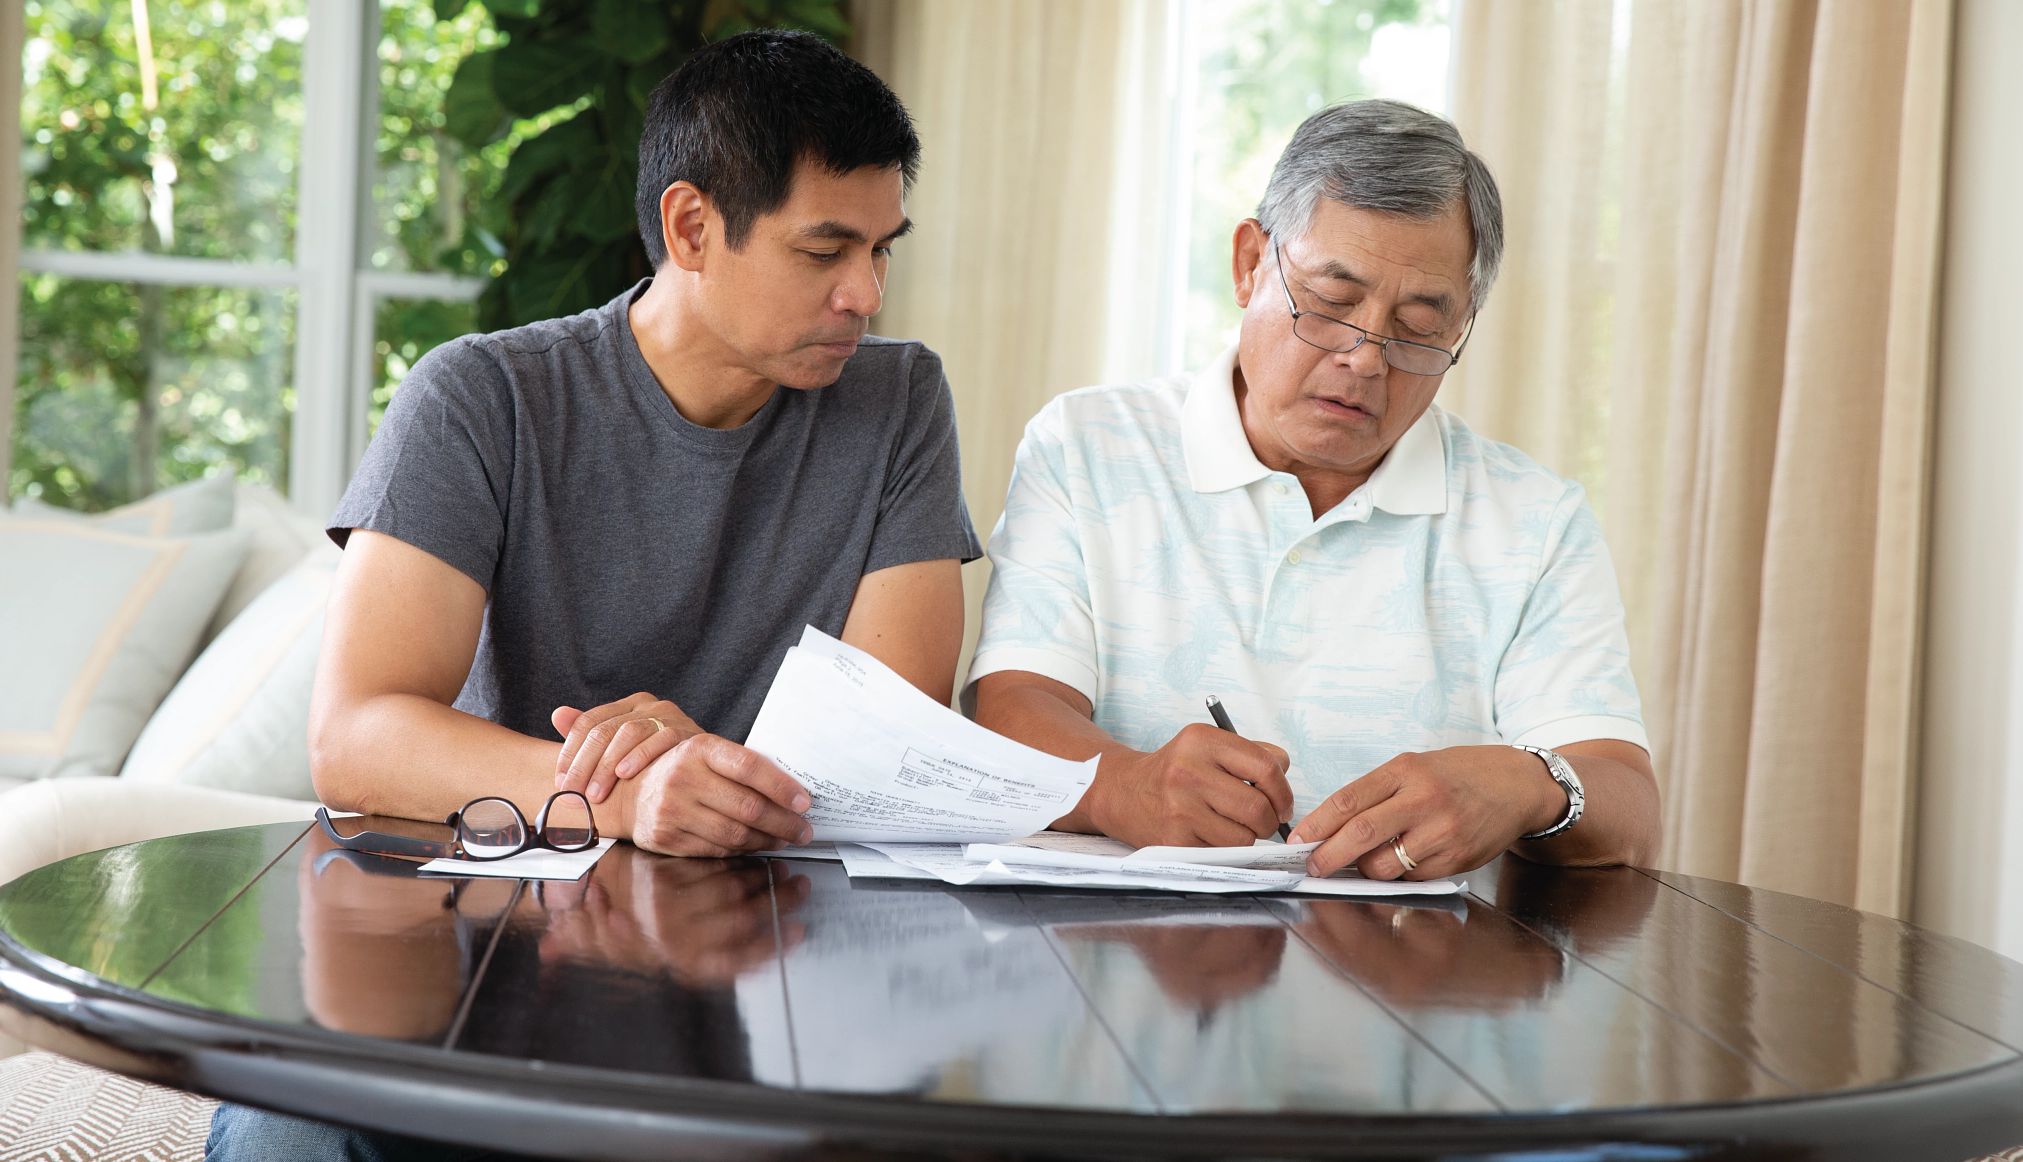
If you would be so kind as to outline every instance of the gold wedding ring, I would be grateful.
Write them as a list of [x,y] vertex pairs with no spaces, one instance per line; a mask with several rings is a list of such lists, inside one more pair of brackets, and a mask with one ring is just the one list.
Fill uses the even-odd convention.
[[667,725],[659,719],[652,717],[647,717],[643,721],[650,723],[654,726],[654,735],[663,730],[667,729]]
[[1418,865],[1407,853],[1402,844],[1401,837],[1394,837],[1391,846],[1394,854],[1401,864],[1406,874],[1414,871]]

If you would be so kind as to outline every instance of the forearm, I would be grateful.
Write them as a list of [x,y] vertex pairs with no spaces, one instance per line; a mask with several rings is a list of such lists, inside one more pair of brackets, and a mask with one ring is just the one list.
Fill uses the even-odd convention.
[[[976,721],[989,729],[1057,757],[1079,761],[1098,756],[1138,757],[1142,753],[1124,745],[1097,726],[1085,712],[1060,694],[1032,683],[993,675],[981,680],[976,707]],[[1088,833],[1100,833],[1101,829],[1089,815],[1087,794],[1074,810],[1053,823],[1056,829]]]
[[[533,738],[457,710],[423,695],[387,692],[318,711],[311,731],[312,774],[320,800],[335,809],[439,822],[475,797],[490,795],[511,799],[532,822],[554,789],[560,742]],[[622,780],[610,799],[594,808],[598,828],[605,834],[626,835],[625,806],[632,799],[628,782]]]
[[[1563,748],[1561,752],[1572,764],[1585,792],[1585,810],[1579,823],[1558,835],[1543,840],[1517,840],[1508,850],[1531,861],[1568,866],[1646,866],[1655,859],[1660,837],[1658,797],[1653,776],[1619,759],[1594,754],[1577,754]],[[1565,815],[1566,795],[1544,775],[1543,764],[1528,754],[1551,789],[1541,813],[1527,829],[1527,833],[1555,825]]]

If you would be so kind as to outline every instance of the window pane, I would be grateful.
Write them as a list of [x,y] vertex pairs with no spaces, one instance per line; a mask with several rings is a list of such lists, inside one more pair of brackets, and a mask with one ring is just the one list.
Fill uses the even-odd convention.
[[437,21],[432,0],[381,0],[381,38],[378,45],[379,97],[372,203],[378,211],[364,244],[370,268],[485,274],[498,256],[496,244],[483,232],[478,209],[482,196],[497,187],[511,147],[500,141],[474,153],[444,131],[444,96],[460,62],[472,53],[501,43],[485,5],[470,3],[450,21]]
[[103,0],[27,0],[23,99],[24,245],[74,250],[130,250],[253,261],[286,262],[292,257],[302,103],[300,83],[306,0],[147,0],[141,5]]
[[432,0],[380,0],[381,38],[378,46],[379,110],[376,125],[372,203],[377,213],[366,226],[365,265],[378,270],[439,271],[468,275],[490,275],[503,267],[499,191],[513,147],[528,136],[575,114],[590,98],[513,124],[502,138],[474,152],[449,135],[445,128],[445,96],[460,63],[472,54],[503,43],[484,4],[471,3],[449,21],[437,21]]
[[1390,97],[1442,112],[1445,105],[1449,20],[1447,0],[1243,0],[1190,5],[1188,36],[1197,54],[1198,93],[1191,174],[1193,197],[1189,227],[1187,299],[1183,313],[1186,367],[1200,367],[1234,341],[1239,317],[1230,286],[1230,235],[1238,221],[1253,215],[1278,155],[1302,120],[1328,104],[1355,98]]
[[68,507],[97,511],[140,498],[157,488],[200,477],[220,467],[285,490],[294,395],[291,385],[295,300],[294,291],[145,286],[31,274],[22,278],[21,327],[11,491]]
[[375,338],[373,350],[373,386],[369,415],[369,429],[375,432],[395,389],[420,357],[442,342],[476,331],[476,301],[461,302],[429,299],[387,299],[381,300],[375,311]]

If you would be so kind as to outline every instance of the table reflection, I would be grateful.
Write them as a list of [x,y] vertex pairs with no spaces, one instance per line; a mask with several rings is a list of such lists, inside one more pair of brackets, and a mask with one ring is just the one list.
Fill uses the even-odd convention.
[[453,896],[454,881],[419,878],[411,862],[343,850],[313,830],[303,841],[308,847],[298,871],[303,997],[310,1016],[321,1026],[348,1033],[438,1044],[448,1035],[459,1003],[474,975],[475,951],[472,927],[460,922],[458,903],[499,913],[517,890],[517,881],[493,880],[463,902]]
[[1207,1022],[1220,1007],[1271,984],[1278,976],[1288,940],[1287,925],[1251,900],[1219,901],[1185,897],[1099,893],[1027,893],[1029,917],[1065,944],[1111,944],[1130,950],[1167,1001]]
[[1459,1010],[1497,1014],[1538,999],[1566,981],[1572,954],[1598,953],[1638,933],[1660,887],[1647,877],[1630,872],[1579,872],[1506,859],[1485,888],[1507,913],[1520,901],[1527,916],[1556,918],[1551,924],[1518,923],[1465,897],[1442,902],[1318,900],[1305,901],[1305,918],[1294,923],[1297,931],[1328,959],[1385,1002],[1403,1010]]
[[734,987],[741,976],[773,970],[781,949],[798,944],[806,930],[793,913],[808,897],[807,879],[753,860],[671,860],[619,844],[577,882],[422,875],[414,862],[342,850],[312,831],[299,873],[303,992],[311,1017],[326,1028],[487,1053],[694,1076],[749,1078],[749,1035]]
[[[965,1103],[954,1118],[1002,1117],[1013,1135],[1061,1124],[1053,1106],[1117,1112],[1254,1114],[1260,1138],[1303,1125],[1315,1150],[1370,1146],[1371,1117],[1397,1117],[1401,1143],[1424,1125],[1495,1136],[1567,1111],[1610,1111],[1607,1126],[1659,1125],[1672,1154],[1755,1148],[1834,1155],[1984,1147],[2003,1126],[2016,1053],[1939,1003],[1976,1013],[1961,991],[2015,966],[1948,946],[1945,963],[1920,961],[1930,936],[1894,922],[1742,888],[1615,870],[1544,869],[1507,858],[1472,875],[1462,898],[1366,900],[1087,892],[850,881],[839,866],[793,861],[667,859],[619,847],[578,882],[420,876],[414,863],[341,851],[298,824],[183,836],[89,854],[29,874],[0,892],[16,1008],[80,1046],[234,1082],[235,1099],[287,1108],[304,1086],[361,1111],[391,1092],[375,1067],[432,1071],[428,1108],[513,1121],[536,1090],[617,1137],[688,1129],[653,1122],[701,1093],[735,1095],[762,1138],[778,1116],[887,1120],[908,1101],[825,1101],[821,1089]],[[59,948],[69,977],[144,964],[112,994],[51,988],[41,972]],[[1153,1117],[1114,1122],[1169,1148],[1205,1148],[1190,1125]],[[893,1144],[855,1119],[833,1131],[871,1153]],[[154,1001],[177,1015],[166,1042],[131,1007]],[[765,1083],[731,1091],[658,1084],[689,1079]],[[522,1068],[521,1062],[567,1062],[596,1070]]]
[[1469,907],[1459,900],[1446,905],[1317,899],[1307,904],[1305,917],[1295,925],[1299,934],[1327,959],[1385,1003],[1400,1009],[1450,1008],[1495,1013],[1543,996],[1566,977],[1566,957],[1523,927],[1483,916],[1471,917]]
[[[779,1020],[791,1023],[793,1051],[762,1058],[754,1067],[761,1080],[813,1089],[911,1094],[948,1100],[1139,1105],[1128,1066],[1088,1018],[1082,996],[1044,936],[1024,913],[1016,893],[997,889],[965,891],[934,885],[852,883],[838,864],[800,864],[812,883],[805,909],[806,939],[783,960],[786,1006]],[[971,909],[980,898],[1004,910],[1005,922],[979,917]],[[1049,1069],[1026,1068],[1033,1061],[1048,1062]]]
[[1499,907],[1546,937],[1563,943],[1584,954],[1602,954],[1639,938],[1663,888],[1656,879],[1628,868],[1584,869],[1554,867],[1508,857],[1493,866],[1494,878],[1483,888]]
[[669,859],[650,855],[628,845],[612,849],[598,864],[604,872],[579,881],[538,883],[547,898],[546,923],[540,938],[540,958],[545,966],[601,966],[644,975],[664,972],[682,984],[697,987],[726,985],[804,940],[807,928],[795,915],[808,898],[807,877],[786,871],[776,880],[765,864],[746,860]]
[[[1411,1026],[1419,1014],[1499,1014],[1538,1001],[1566,982],[1571,953],[1634,935],[1658,886],[1647,878],[1546,875],[1512,861],[1489,887],[1557,920],[1543,933],[1469,899],[1274,899],[853,884],[838,866],[789,861],[669,859],[619,845],[578,882],[420,876],[411,863],[340,850],[312,831],[300,874],[304,998],[315,1021],[342,1031],[481,1052],[685,1075],[754,1079],[785,1087],[913,1094],[951,1099],[1196,1108],[1210,1097],[1239,1106],[1285,1100],[1346,1108],[1465,1108],[1478,1097],[1427,1059]],[[1496,1052],[1538,1058],[1543,1051],[1506,1032]]]

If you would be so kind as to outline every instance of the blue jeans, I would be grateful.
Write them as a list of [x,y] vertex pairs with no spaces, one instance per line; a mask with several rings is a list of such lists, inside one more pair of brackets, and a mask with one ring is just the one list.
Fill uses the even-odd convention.
[[215,1112],[206,1145],[205,1162],[273,1162],[280,1159],[307,1162],[472,1162],[514,1157],[499,1153],[445,1145],[419,1139],[362,1131],[232,1104],[221,1104]]

